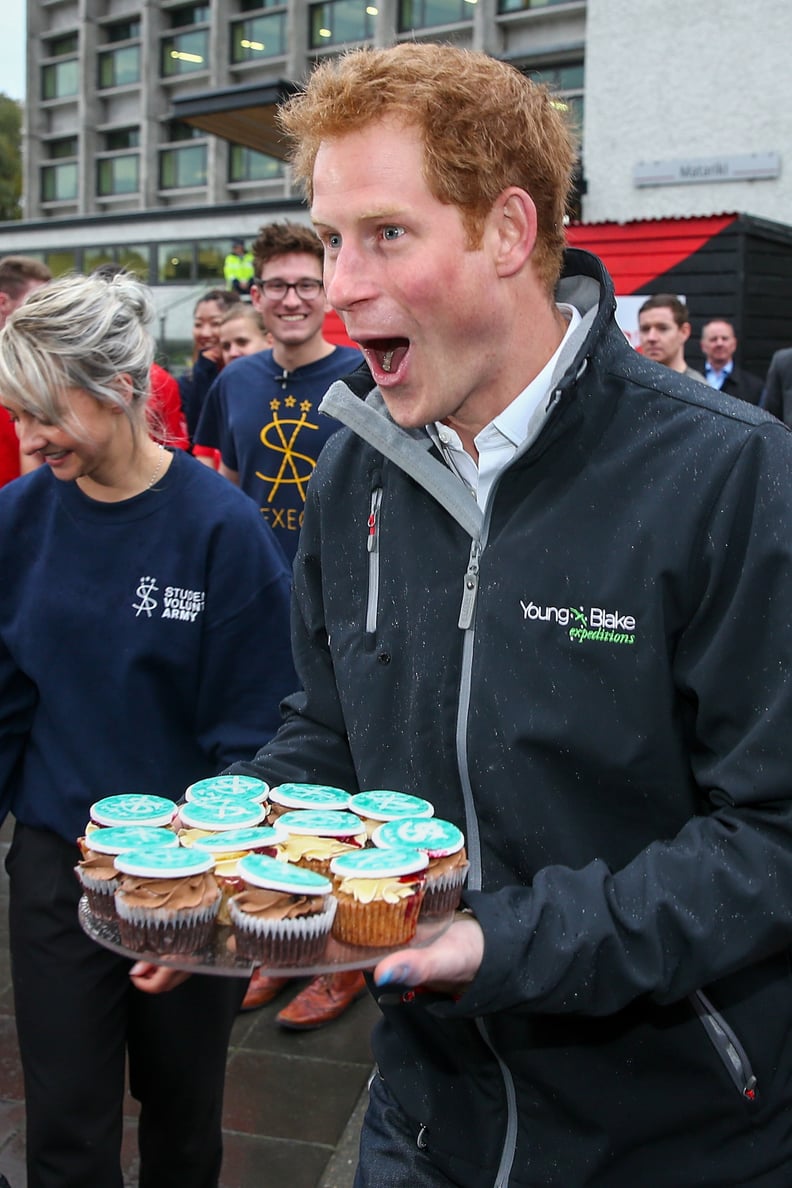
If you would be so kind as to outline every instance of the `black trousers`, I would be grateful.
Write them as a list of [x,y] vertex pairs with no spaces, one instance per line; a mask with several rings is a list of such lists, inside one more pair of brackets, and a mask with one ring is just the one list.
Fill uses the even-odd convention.
[[83,933],[76,916],[80,890],[74,871],[79,851],[53,833],[17,824],[6,862],[10,883],[10,942],[17,1028],[25,1084],[28,1188],[123,1188],[120,1166],[125,1064],[128,1055],[130,1090],[139,1103],[140,1188],[217,1188],[222,1155],[222,1107],[226,1057],[231,1028],[247,984],[245,979],[195,975],[171,992],[152,997],[137,990],[127,977],[132,963],[100,947]]

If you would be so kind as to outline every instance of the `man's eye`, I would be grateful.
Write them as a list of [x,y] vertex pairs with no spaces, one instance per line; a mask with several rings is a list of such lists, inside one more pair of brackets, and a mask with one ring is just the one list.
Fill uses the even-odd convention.
[[404,234],[404,229],[397,226],[391,225],[383,228],[382,233],[383,239],[388,240],[396,240]]
[[341,245],[341,236],[338,234],[332,233],[327,235],[325,240],[327,247],[333,250],[339,249]]

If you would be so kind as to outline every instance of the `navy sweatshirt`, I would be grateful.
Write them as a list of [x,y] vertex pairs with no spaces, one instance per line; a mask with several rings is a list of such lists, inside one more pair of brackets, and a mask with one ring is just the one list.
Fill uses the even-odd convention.
[[48,829],[71,841],[82,832],[92,801],[113,793],[147,792],[179,799],[189,782],[216,773],[234,759],[249,755],[277,730],[280,699],[296,687],[288,634],[289,571],[281,550],[253,504],[231,484],[178,450],[168,471],[154,488],[119,504],[89,500],[75,483],[61,483],[44,468],[0,490],[0,821],[9,809],[23,824]]

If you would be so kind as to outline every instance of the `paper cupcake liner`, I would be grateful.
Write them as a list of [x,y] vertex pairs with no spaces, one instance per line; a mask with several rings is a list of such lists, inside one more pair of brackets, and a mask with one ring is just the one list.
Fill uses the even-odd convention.
[[116,914],[114,900],[114,894],[120,882],[117,877],[109,879],[97,879],[85,873],[78,865],[75,869],[75,873],[84,891],[89,909],[94,916],[104,920],[116,921]]
[[219,891],[213,904],[177,911],[166,909],[150,909],[125,903],[123,891],[117,891],[115,899],[121,943],[134,951],[148,951],[162,955],[175,954],[191,954],[207,945],[211,938],[220,900]]
[[421,919],[449,914],[457,909],[461,900],[462,888],[470,865],[466,863],[462,867],[433,879],[430,871],[426,874],[425,895],[421,911]]
[[364,904],[343,893],[336,891],[338,906],[332,932],[335,939],[347,944],[374,947],[391,947],[408,943],[414,936],[424,895],[424,887],[422,886],[416,893],[394,904],[378,901]]
[[308,965],[318,960],[324,951],[337,906],[335,899],[329,896],[326,908],[319,914],[284,920],[263,919],[240,909],[232,897],[229,902],[231,922],[235,937],[237,954],[241,959],[268,966]]

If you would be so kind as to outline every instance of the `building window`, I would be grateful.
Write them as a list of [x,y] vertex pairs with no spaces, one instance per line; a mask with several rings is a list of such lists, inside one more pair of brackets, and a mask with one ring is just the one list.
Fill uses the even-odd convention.
[[224,244],[213,241],[203,241],[197,243],[197,279],[211,283],[219,284],[224,288],[223,271],[223,263],[227,250]]
[[58,249],[44,253],[44,261],[54,277],[58,277],[66,273],[73,272],[78,270],[77,253],[74,249]]
[[164,283],[176,281],[189,281],[194,279],[193,256],[194,246],[192,242],[158,244],[157,278],[160,283]]
[[160,189],[172,189],[204,186],[207,179],[207,150],[205,144],[186,147],[160,150]]
[[547,66],[537,69],[527,69],[523,72],[534,81],[547,85],[554,93],[554,102],[569,115],[574,128],[581,132],[583,125],[584,81],[584,62],[579,60],[574,62],[553,66]]
[[104,136],[104,149],[109,152],[116,152],[139,147],[140,143],[140,130],[138,126],[110,130]]
[[209,22],[210,18],[210,5],[192,4],[183,6],[169,10],[167,14],[171,29]]
[[376,2],[367,2],[367,0],[328,0],[328,2],[310,6],[310,48],[370,40],[373,36],[373,22],[378,10]]
[[164,38],[162,42],[162,51],[161,72],[163,77],[170,77],[207,69],[209,38],[209,30],[197,30]]
[[44,46],[45,56],[53,58],[76,54],[78,50],[78,34],[74,32],[69,34],[54,37],[44,42]]
[[136,245],[114,245],[83,249],[82,272],[89,274],[99,267],[105,264],[113,264],[128,272],[132,272],[142,280],[148,282],[150,269],[149,262],[149,249],[147,245]]
[[98,87],[102,89],[132,84],[139,82],[141,77],[140,66],[140,46],[132,45],[99,54],[99,68]]
[[498,7],[498,12],[501,13],[539,9],[563,3],[568,3],[570,0],[499,0]]
[[472,7],[477,0],[399,0],[399,33],[439,26],[464,23],[472,21]]
[[65,164],[43,166],[41,172],[41,202],[72,201],[77,198],[78,190],[78,168],[77,163],[63,163]]
[[284,169],[282,161],[276,158],[236,144],[231,144],[229,156],[229,170],[228,177],[230,182],[252,182],[265,181],[282,177]]
[[114,22],[104,26],[104,39],[106,43],[112,43],[131,40],[139,38],[141,33],[141,21],[137,18],[131,18],[126,20]]
[[202,130],[195,126],[182,121],[169,121],[165,126],[165,130],[163,139],[168,142],[178,142],[203,137],[207,134]]
[[282,11],[233,23],[231,29],[231,61],[235,64],[270,57],[283,55],[286,51],[285,21],[286,13]]
[[48,64],[42,67],[41,76],[41,96],[43,100],[58,99],[77,95],[79,84],[79,70],[77,58],[69,61]]
[[136,193],[139,188],[139,154],[128,154],[130,155],[100,159],[97,163],[97,195],[103,197]]
[[78,154],[78,136],[70,136],[48,141],[44,146],[44,150],[48,159],[52,160],[70,157],[76,157]]

